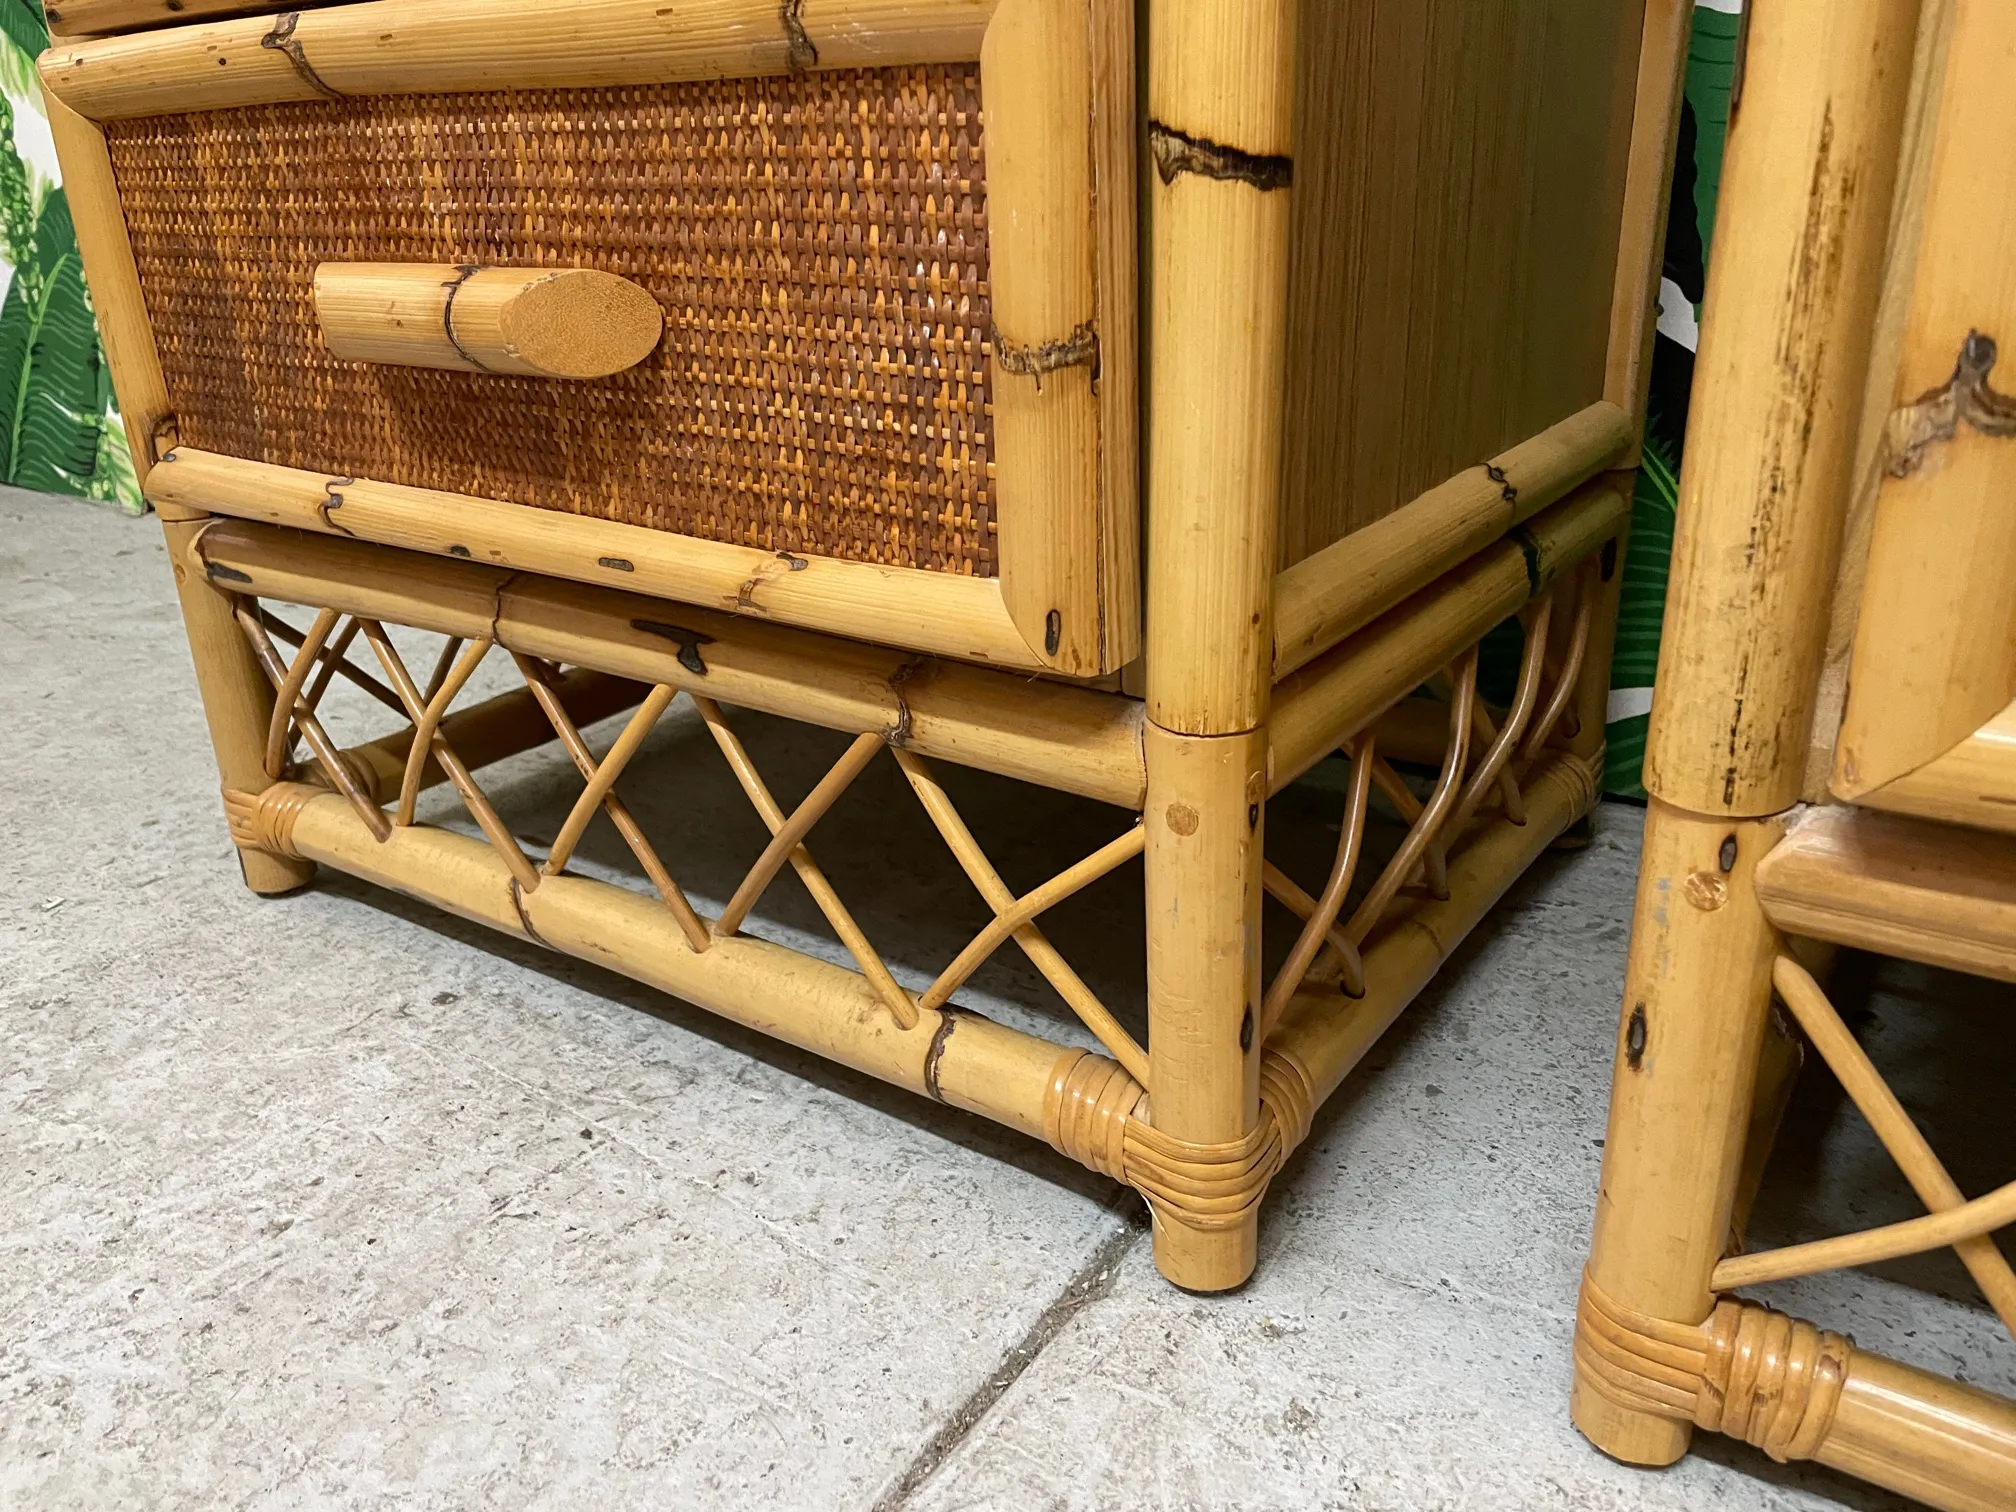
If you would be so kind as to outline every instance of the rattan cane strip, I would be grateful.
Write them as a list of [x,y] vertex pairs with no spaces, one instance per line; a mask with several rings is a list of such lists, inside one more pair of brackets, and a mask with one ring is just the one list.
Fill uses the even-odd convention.
[[[763,548],[979,575],[995,570],[987,354],[990,320],[978,68],[967,64],[618,89],[510,92],[293,104],[109,123],[106,135],[183,442],[258,461],[491,497]],[[644,285],[666,310],[666,340],[642,365],[602,381],[573,382],[337,362],[323,352],[312,303],[312,272],[328,260],[599,267]]]

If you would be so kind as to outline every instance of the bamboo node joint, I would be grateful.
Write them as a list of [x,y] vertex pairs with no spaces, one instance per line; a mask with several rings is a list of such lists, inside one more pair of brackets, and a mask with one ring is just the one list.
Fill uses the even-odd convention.
[[269,31],[262,37],[260,45],[264,49],[280,52],[287,57],[295,73],[320,95],[332,100],[343,100],[345,96],[322,79],[307,58],[302,43],[295,34],[301,17],[298,12],[288,11],[278,15]]
[[1286,155],[1258,154],[1190,134],[1152,119],[1147,130],[1159,178],[1168,186],[1179,176],[1188,173],[1219,180],[1246,183],[1264,192],[1288,189],[1293,183],[1293,159]]
[[1953,374],[1945,384],[1927,391],[1892,417],[1889,438],[1893,455],[1888,467],[1891,477],[1904,478],[1917,471],[1933,443],[1953,440],[1962,421],[1981,434],[1993,438],[2016,437],[2016,399],[1996,391],[1989,380],[1999,355],[1995,338],[1971,329],[1957,357]]
[[1021,376],[1033,377],[1040,393],[1044,375],[1075,366],[1090,367],[1095,385],[1100,375],[1100,344],[1094,321],[1087,320],[1076,327],[1068,336],[1039,343],[1017,343],[1006,338],[996,326],[991,336],[996,364],[1004,371]]

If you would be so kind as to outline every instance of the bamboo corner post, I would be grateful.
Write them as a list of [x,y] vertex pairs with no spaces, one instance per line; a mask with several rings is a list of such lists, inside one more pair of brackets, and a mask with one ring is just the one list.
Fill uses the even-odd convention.
[[[1645,772],[1650,803],[1587,1289],[1608,1306],[1694,1328],[1713,1307],[1710,1276],[1728,1238],[1779,938],[1758,898],[1753,874],[1800,794],[1878,288],[1919,8],[1915,0],[1889,0],[1843,9],[1820,0],[1783,0],[1748,17],[1743,96],[1731,120],[1658,677]],[[1598,1447],[1629,1462],[1668,1463],[1686,1451],[1689,1423],[1606,1390],[1579,1353],[1573,1418]]]
[[[249,648],[234,615],[235,598],[212,583],[191,549],[201,521],[163,521],[168,552],[201,697],[224,793],[261,793],[273,779],[266,766],[266,748],[275,700],[273,688]],[[257,847],[234,835],[246,886],[259,895],[281,895],[306,885],[314,877],[314,863]]]
[[[1203,1161],[1237,1156],[1257,1130],[1260,1052],[1259,889],[1267,785],[1265,724],[1272,681],[1271,603],[1280,480],[1297,6],[1294,0],[1154,0],[1150,7],[1149,120],[1152,297],[1149,479],[1146,890],[1149,914],[1150,1102],[1156,1131]],[[1178,1285],[1211,1292],[1242,1284],[1254,1267],[1258,1203],[1204,1224],[1156,1204],[1155,1251],[1162,1273]]]
[[663,311],[650,293],[629,280],[597,270],[370,263],[324,263],[314,271],[313,298],[324,342],[332,356],[348,361],[581,380],[606,377],[637,365],[657,346],[663,329]]

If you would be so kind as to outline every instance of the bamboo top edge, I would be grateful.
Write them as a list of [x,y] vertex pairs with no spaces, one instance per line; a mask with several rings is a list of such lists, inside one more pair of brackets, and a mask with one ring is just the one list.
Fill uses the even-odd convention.
[[526,0],[360,0],[325,8],[210,19],[110,35],[59,38],[39,62],[44,87],[85,118],[98,121],[279,103],[371,96],[526,88],[610,87],[771,76],[849,68],[977,62],[998,0],[825,0],[806,8],[770,0],[713,0],[704,8],[666,6],[658,0],[572,0],[565,5],[537,6]]

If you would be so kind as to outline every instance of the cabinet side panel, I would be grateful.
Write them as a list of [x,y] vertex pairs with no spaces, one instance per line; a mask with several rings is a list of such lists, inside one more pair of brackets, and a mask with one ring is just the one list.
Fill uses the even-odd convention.
[[1427,489],[1603,397],[1643,7],[1592,0],[1375,0],[1302,9],[1281,560],[1284,567],[1391,512]]

